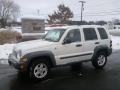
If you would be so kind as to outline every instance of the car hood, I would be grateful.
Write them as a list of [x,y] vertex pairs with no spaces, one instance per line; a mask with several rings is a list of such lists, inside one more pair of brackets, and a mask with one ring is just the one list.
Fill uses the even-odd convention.
[[19,43],[15,45],[14,49],[17,51],[18,50],[27,50],[35,48],[39,48],[37,47],[42,48],[52,45],[54,42],[47,41],[43,40],[31,40],[33,41],[28,41]]

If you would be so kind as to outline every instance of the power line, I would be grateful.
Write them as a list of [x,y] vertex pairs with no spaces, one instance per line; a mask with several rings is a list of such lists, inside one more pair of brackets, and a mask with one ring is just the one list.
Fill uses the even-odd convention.
[[[87,13],[86,11],[85,16],[103,16],[108,15],[106,16],[111,15],[120,15],[120,7],[119,9],[118,7],[119,10],[114,9],[110,9],[114,11],[105,11],[107,12],[103,11],[94,13]],[[82,20],[83,15],[82,17],[83,12],[82,12],[84,8],[83,9],[83,5],[82,8],[81,13],[82,11],[81,15],[78,14],[73,14],[76,16],[80,17],[81,16],[81,22]],[[43,13],[45,14],[40,13],[42,14],[39,13],[39,15],[46,15],[46,16],[50,14],[45,13],[47,14]],[[22,16],[23,16],[22,12],[21,15]],[[31,14],[33,14],[32,12]],[[29,12],[29,14],[30,14],[30,13]]]
[[[106,12],[104,13],[109,12],[116,12],[120,11],[120,8],[116,8],[118,9],[111,9],[103,10],[99,10],[99,12],[95,11],[90,11],[88,12],[94,12],[98,13],[102,13]],[[88,13],[87,12],[89,11],[86,12],[84,13]]]
[[[101,6],[100,7],[102,6],[111,5],[114,3],[115,5],[115,1],[111,1],[107,2],[100,1],[100,3],[97,3],[93,5],[93,4],[88,5],[91,7],[95,7],[96,6],[97,7]],[[94,3],[94,2],[93,1],[93,3]],[[101,2],[102,2],[102,3],[101,4]],[[95,6],[94,6],[94,5],[95,5]]]
[[[106,13],[96,14],[85,14],[85,16],[99,16],[112,15],[120,15],[120,12],[116,13],[108,13],[104,14]],[[74,16],[79,17],[82,15],[76,14],[74,14]],[[38,14],[42,16],[43,15],[44,15],[46,16],[50,14]],[[21,13],[22,17],[24,14]]]
[[[84,15],[87,16],[100,16],[111,15],[120,15],[120,11],[119,13],[115,13],[107,14],[99,15],[101,14],[96,15],[98,14],[94,15],[91,15],[93,14],[89,15]],[[78,14],[73,14],[77,16],[75,17],[79,17],[79,15]]]
[[86,13],[89,14],[98,14],[109,13],[113,13],[120,12],[120,10],[118,11],[112,11],[106,12],[102,12],[90,13]]
[[[93,13],[86,13],[88,12],[84,13],[88,15],[92,15],[105,14],[114,14],[118,13],[116,14],[120,13],[120,10],[116,11],[110,11],[104,12],[104,11]],[[73,14],[76,15],[80,15],[78,14]]]

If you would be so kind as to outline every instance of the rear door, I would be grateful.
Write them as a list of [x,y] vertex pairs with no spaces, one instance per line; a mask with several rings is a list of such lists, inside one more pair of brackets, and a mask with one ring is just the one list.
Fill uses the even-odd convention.
[[86,54],[84,58],[86,60],[93,58],[92,57],[94,52],[94,48],[100,44],[98,43],[100,43],[98,38],[99,38],[97,34],[96,29],[92,27],[88,28],[83,28],[84,42],[83,43],[84,53]]

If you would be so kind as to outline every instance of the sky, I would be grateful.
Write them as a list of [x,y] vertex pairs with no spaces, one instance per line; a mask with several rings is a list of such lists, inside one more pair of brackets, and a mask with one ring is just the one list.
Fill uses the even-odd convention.
[[[60,4],[64,4],[69,7],[70,7],[70,8],[74,14],[73,20],[79,21],[80,19],[81,7],[81,3],[78,2],[81,0],[13,0],[20,6],[21,10],[21,15],[19,17],[19,21],[20,19],[20,18],[25,17],[32,17],[32,18],[34,17],[39,18],[46,19],[48,18],[48,14],[52,14],[53,12],[53,11],[57,10],[57,6]],[[84,4],[83,19],[84,20],[89,21],[93,21],[104,20],[109,21],[115,19],[120,19],[120,0],[83,0],[87,3]]]

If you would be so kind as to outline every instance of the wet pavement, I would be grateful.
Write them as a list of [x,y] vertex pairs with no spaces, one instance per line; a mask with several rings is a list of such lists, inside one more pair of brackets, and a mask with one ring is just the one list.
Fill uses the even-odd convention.
[[51,76],[47,80],[40,82],[33,83],[29,81],[27,77],[25,76],[21,76],[14,68],[10,67],[7,65],[0,65],[0,90],[120,90],[120,60],[119,55],[120,57],[120,51],[114,53],[108,58],[108,62],[106,66],[103,70],[98,70],[94,69],[94,68],[91,64],[91,62],[83,63],[80,68],[76,71],[71,71],[71,68],[68,66],[64,67],[60,67],[52,70],[52,72]]

